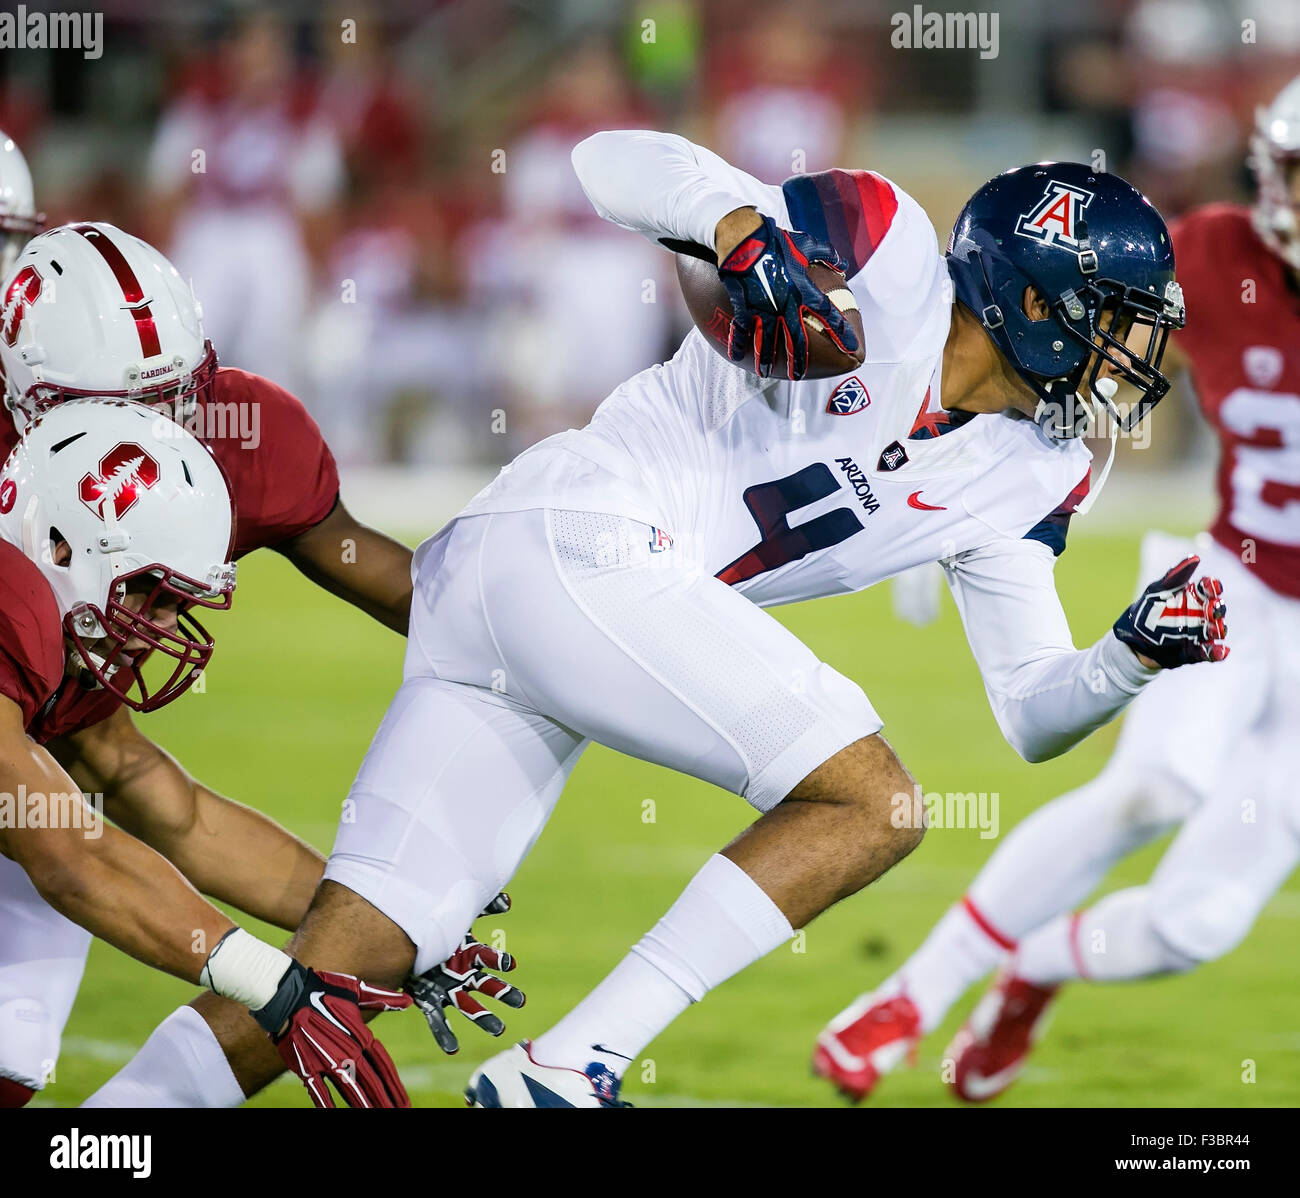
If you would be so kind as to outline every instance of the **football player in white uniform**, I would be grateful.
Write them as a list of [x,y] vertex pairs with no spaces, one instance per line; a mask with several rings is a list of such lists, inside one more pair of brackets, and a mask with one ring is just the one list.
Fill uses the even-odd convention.
[[[1234,949],[1300,860],[1300,810],[1294,781],[1300,769],[1300,354],[1300,322],[1293,299],[1300,270],[1300,86],[1297,78],[1258,114],[1251,155],[1259,190],[1253,207],[1215,203],[1185,213],[1170,229],[1189,306],[1187,324],[1171,344],[1176,362],[1190,364],[1200,405],[1220,444],[1217,517],[1198,545],[1153,532],[1143,541],[1141,569],[1192,551],[1231,588],[1237,632],[1232,660],[1221,669],[1201,667],[1156,682],[1130,710],[1113,756],[1099,776],[1037,809],[1006,838],[964,895],[898,969],[833,1020],[816,1042],[815,1067],[851,1097],[860,1101],[938,1025],[966,989],[999,965],[998,978],[944,1053],[945,1079],[962,1100],[983,1102],[1005,1091],[1018,1077],[1065,981],[1115,982],[1189,971]],[[1116,862],[1176,827],[1176,836],[1149,881],[1081,905]],[[1252,304],[1241,304],[1236,280],[1259,280]]]
[[[355,781],[324,880],[291,950],[385,983],[442,960],[537,840],[581,752],[592,739],[743,795],[761,818],[702,868],[675,905],[576,1011],[539,1039],[492,1058],[470,1081],[476,1105],[616,1106],[622,1068],[684,1008],[906,856],[924,833],[893,802],[914,783],[879,733],[883,724],[860,687],[822,662],[762,607],[861,589],[920,562],[943,560],[1001,729],[1031,761],[1060,754],[1117,713],[1162,667],[1222,657],[1223,609],[1214,586],[1189,587],[1190,562],[1155,583],[1096,645],[1076,651],[1052,581],[1054,557],[1088,476],[1088,453],[1077,438],[1096,403],[1110,404],[1118,376],[1140,391],[1135,420],[1168,389],[1159,365],[1166,333],[1184,319],[1164,221],[1127,183],[1074,164],[1049,164],[1000,175],[971,199],[946,259],[920,206],[891,182],[868,172],[832,171],[768,187],[679,136],[608,131],[578,145],[574,165],[598,212],[659,242],[713,249],[737,310],[729,351],[738,360],[754,348],[757,372],[719,356],[696,330],[669,363],[641,372],[610,395],[589,425],[533,446],[418,551],[405,677]],[[814,259],[842,264],[866,330],[865,362],[848,377],[806,381],[804,311],[816,312],[849,350],[854,334],[807,274]],[[269,1082],[281,1066],[254,1035],[221,1041],[246,1079],[256,1061]],[[786,339],[792,380],[767,379],[776,335]]]

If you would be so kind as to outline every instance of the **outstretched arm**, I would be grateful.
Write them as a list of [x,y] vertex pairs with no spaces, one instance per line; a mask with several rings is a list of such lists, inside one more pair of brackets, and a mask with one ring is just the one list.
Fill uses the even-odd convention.
[[1008,540],[961,554],[942,563],[982,677],[992,710],[1007,741],[1028,761],[1041,762],[1064,753],[1119,713],[1159,671],[1109,630],[1088,649],[1076,650],[1054,583],[1052,550],[1033,540]]
[[408,629],[412,589],[411,568],[412,550],[391,537],[357,521],[339,500],[327,517],[308,530],[276,548],[307,577],[331,593],[347,601],[404,636]]
[[98,820],[86,824],[89,811],[76,784],[46,750],[26,737],[20,707],[9,699],[0,696],[0,789],[16,795],[23,786],[29,802],[40,797],[50,806],[39,827],[32,820],[0,822],[0,851],[21,865],[42,897],[65,916],[137,959],[190,982],[197,982],[209,951],[236,925],[200,896],[171,864],[138,840]]
[[104,812],[124,830],[170,860],[198,890],[286,930],[294,931],[305,914],[325,864],[320,854],[265,815],[215,793],[190,776],[175,759],[140,731],[124,706],[106,720],[56,744],[53,750],[83,792],[104,794]]
[[349,976],[311,971],[282,951],[249,935],[204,899],[167,860],[132,835],[97,820],[88,825],[82,792],[48,752],[26,736],[21,707],[0,695],[0,791],[26,794],[28,812],[34,799],[45,798],[50,807],[37,827],[30,819],[0,821],[0,852],[20,864],[42,898],[58,911],[113,946],[143,962],[246,1006],[261,1028],[274,1039],[283,1061],[304,1079],[317,1105],[333,1105],[326,1082],[332,1082],[350,1106],[409,1106],[390,1057],[361,1021],[363,1009],[402,1009],[411,999],[399,992],[376,989]]

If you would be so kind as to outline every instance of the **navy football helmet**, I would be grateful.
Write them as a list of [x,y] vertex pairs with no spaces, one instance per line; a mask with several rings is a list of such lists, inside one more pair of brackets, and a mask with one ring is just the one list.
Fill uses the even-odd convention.
[[[1118,416],[1109,400],[1115,389],[1097,376],[1107,362],[1113,378],[1127,380],[1141,397],[1119,424],[1129,432],[1169,390],[1169,380],[1159,371],[1168,333],[1184,325],[1182,292],[1174,277],[1174,255],[1166,224],[1155,208],[1125,180],[1082,164],[1048,162],[1007,170],[981,187],[966,204],[949,239],[947,260],[957,299],[973,313],[1018,373],[1040,398],[1037,419],[1054,436],[1076,435],[1086,427],[1088,397],[1098,398]],[[1050,309],[1047,319],[1031,320],[1022,307],[1026,287],[1036,288]],[[1148,330],[1144,346],[1139,331]]]

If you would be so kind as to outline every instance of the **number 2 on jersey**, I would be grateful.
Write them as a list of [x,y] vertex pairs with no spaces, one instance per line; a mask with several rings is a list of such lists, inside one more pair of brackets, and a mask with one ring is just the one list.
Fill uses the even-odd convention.
[[1300,397],[1238,388],[1223,400],[1218,415],[1224,427],[1241,440],[1231,446],[1230,518],[1239,531],[1277,545],[1300,546]]
[[759,542],[715,575],[727,585],[735,585],[800,559],[813,552],[839,544],[863,529],[863,524],[850,508],[838,508],[792,529],[787,521],[790,514],[836,492],[841,486],[827,464],[817,462],[787,477],[747,488],[742,498],[761,532]]

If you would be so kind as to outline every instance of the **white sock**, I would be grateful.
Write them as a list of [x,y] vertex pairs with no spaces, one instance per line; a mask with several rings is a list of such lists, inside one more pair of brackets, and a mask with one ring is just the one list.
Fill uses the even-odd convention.
[[1015,962],[1016,974],[1037,985],[1051,985],[1070,980],[1118,981],[1135,979],[1188,969],[1195,964],[1156,933],[1148,917],[1148,887],[1136,887],[1112,893],[1085,911],[1056,918],[1024,940]]
[[81,1105],[88,1108],[231,1107],[240,1105],[245,1097],[213,1032],[197,1011],[184,1005],[164,1020],[130,1061]]
[[1014,945],[986,920],[982,923],[967,898],[949,909],[919,948],[877,992],[882,997],[902,990],[914,1002],[921,1017],[922,1031],[927,1034],[941,1024],[948,1011],[967,989],[1000,963]]
[[534,1041],[532,1054],[540,1063],[583,1069],[596,1060],[620,1077],[640,1052],[693,1001],[791,938],[794,932],[784,914],[746,873],[727,858],[715,854],[696,875],[669,911],[605,980],[557,1025]]
[[1110,766],[1096,778],[1038,808],[1010,832],[971,885],[968,894],[983,917],[1004,936],[1018,941],[1054,917],[1071,912],[1088,898],[1115,862],[1158,836],[1182,815],[1180,792],[1138,774],[1126,766]]

